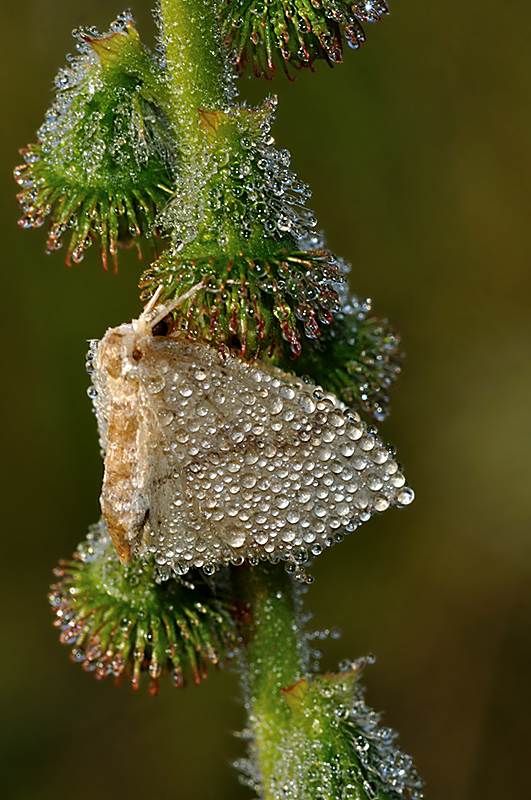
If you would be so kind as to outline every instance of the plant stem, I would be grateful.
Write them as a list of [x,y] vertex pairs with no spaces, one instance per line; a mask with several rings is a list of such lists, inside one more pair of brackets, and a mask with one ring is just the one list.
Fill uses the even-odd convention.
[[166,54],[169,96],[168,114],[183,153],[191,154],[197,151],[200,130],[198,109],[220,109],[226,102],[226,81],[225,66],[218,26],[218,2],[214,0],[160,0],[160,15],[163,31],[163,42]]
[[[242,611],[242,675],[254,738],[254,751],[260,772],[263,798],[271,798],[269,777],[275,770],[279,755],[279,741],[290,726],[290,711],[280,690],[289,688],[302,678],[307,666],[304,639],[301,634],[293,579],[284,570],[282,565],[261,565],[253,568],[242,567],[233,569],[233,577],[239,604]],[[214,0],[160,0],[160,11],[167,62],[169,99],[168,115],[179,143],[184,162],[190,162],[203,151],[205,139],[201,131],[199,110],[219,111],[227,104],[227,79],[217,20],[218,3]]]
[[290,710],[282,695],[282,690],[290,687],[302,678],[307,669],[307,656],[298,613],[294,581],[284,570],[282,565],[261,565],[253,568],[234,568],[233,574],[242,613],[241,633],[243,640],[243,651],[241,670],[250,720],[253,730],[254,750],[261,774],[262,797],[268,800],[271,783],[269,778],[275,770],[279,757],[279,742],[290,725]]

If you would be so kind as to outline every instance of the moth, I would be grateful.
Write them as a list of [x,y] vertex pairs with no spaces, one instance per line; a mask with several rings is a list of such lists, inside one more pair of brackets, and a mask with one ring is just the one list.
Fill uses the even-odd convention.
[[137,320],[109,329],[102,340],[92,344],[92,390],[105,466],[100,502],[104,520],[121,562],[127,565],[134,556],[153,557],[161,578],[184,574],[193,566],[212,572],[218,565],[284,559],[298,563],[315,554],[390,505],[408,505],[414,496],[390,451],[354,410],[347,409],[335,396],[265,363],[244,361],[236,352],[222,351],[205,342],[190,340],[184,331],[172,329],[171,311],[177,303],[154,306],[151,302]]

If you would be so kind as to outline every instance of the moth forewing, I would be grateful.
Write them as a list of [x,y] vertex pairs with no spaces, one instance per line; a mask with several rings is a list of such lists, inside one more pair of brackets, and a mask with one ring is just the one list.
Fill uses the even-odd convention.
[[138,544],[149,509],[149,503],[146,493],[146,476],[149,460],[146,456],[146,423],[138,411],[138,399],[135,395],[127,396],[121,387],[114,385],[108,409],[108,444],[105,459],[104,475],[100,503],[107,528],[122,563],[127,564],[131,559],[133,549]]
[[152,427],[149,411],[143,402],[140,377],[134,369],[137,346],[144,337],[135,332],[131,325],[124,325],[116,329],[109,330],[98,347],[94,364],[97,377],[95,383],[102,402],[96,404],[101,440],[106,444],[104,474],[100,503],[107,528],[122,563],[127,564],[140,545],[145,524],[150,508],[150,478],[152,471],[152,460],[150,444]]

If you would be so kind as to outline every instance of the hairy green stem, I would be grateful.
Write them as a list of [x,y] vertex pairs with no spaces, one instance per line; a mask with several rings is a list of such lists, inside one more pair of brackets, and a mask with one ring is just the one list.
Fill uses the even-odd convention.
[[290,726],[291,712],[283,696],[283,690],[288,689],[303,677],[307,667],[306,647],[301,632],[294,581],[284,570],[282,565],[261,565],[253,568],[237,568],[233,570],[242,619],[241,631],[244,651],[241,668],[253,734],[255,754],[261,773],[262,797],[268,800],[271,783],[269,778],[275,770],[279,755],[279,742]]
[[[244,567],[233,569],[234,580],[242,612],[243,662],[242,672],[254,734],[254,745],[266,798],[268,779],[278,758],[279,735],[288,728],[290,711],[281,693],[302,678],[305,670],[305,650],[299,627],[293,579],[285,572],[282,565],[262,565],[251,569]],[[160,0],[160,10],[168,71],[169,115],[184,157],[189,160],[201,152],[205,140],[201,130],[199,110],[214,111],[222,109],[226,103],[226,71],[218,27],[218,3],[214,0]]]
[[160,14],[163,30],[163,42],[166,54],[169,96],[168,114],[183,151],[192,154],[197,150],[200,131],[199,109],[209,110],[218,109],[226,103],[226,84],[225,65],[219,30],[217,0],[160,0]]

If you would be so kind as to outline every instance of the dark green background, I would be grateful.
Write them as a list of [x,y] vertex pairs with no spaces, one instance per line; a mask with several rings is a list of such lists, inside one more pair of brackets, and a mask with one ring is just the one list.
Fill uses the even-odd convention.
[[[376,312],[388,316],[401,332],[408,355],[393,419],[382,427],[383,436],[396,445],[418,499],[410,509],[389,511],[316,561],[309,600],[318,626],[339,625],[344,637],[324,645],[326,668],[342,657],[374,652],[379,660],[366,674],[369,700],[401,734],[402,747],[414,756],[433,800],[488,800],[526,796],[529,780],[531,631],[530,570],[530,360],[531,6],[527,0],[445,0],[393,0],[391,17],[368,29],[368,43],[333,72],[324,65],[295,83],[243,81],[243,92],[256,99],[273,90],[280,95],[276,142],[292,151],[295,170],[314,187],[313,206],[332,249],[353,261],[352,288],[373,298]],[[249,797],[226,765],[242,748],[229,734],[244,721],[236,677],[227,670],[213,675],[203,686],[178,692],[166,685],[157,699],[95,680],[69,661],[67,648],[59,645],[45,598],[53,565],[70,554],[97,516],[101,468],[84,367],[86,340],[138,314],[138,262],[128,253],[117,276],[103,272],[95,251],[84,263],[67,271],[60,255],[44,256],[44,232],[19,231],[11,170],[18,163],[17,148],[31,141],[49,103],[52,78],[73,46],[69,30],[83,23],[106,28],[121,6],[101,0],[30,0],[11,4],[3,1],[0,26],[1,166],[3,481],[1,679],[2,795],[10,800],[229,798]],[[137,0],[132,8],[147,41],[153,30],[147,1]]]

